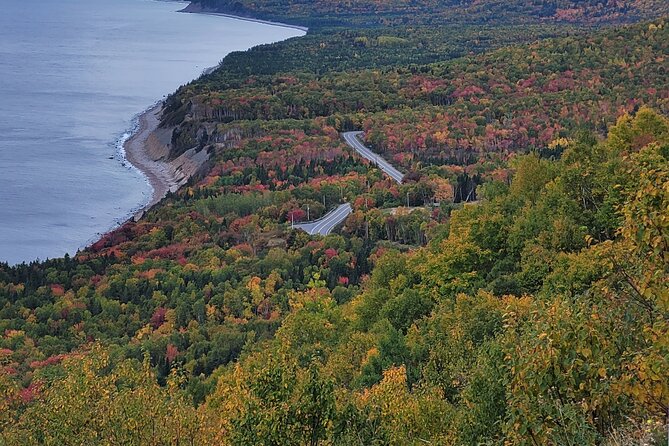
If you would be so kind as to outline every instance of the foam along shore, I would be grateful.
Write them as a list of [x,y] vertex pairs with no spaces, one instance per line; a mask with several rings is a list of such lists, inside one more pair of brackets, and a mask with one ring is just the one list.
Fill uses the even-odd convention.
[[171,129],[164,129],[159,127],[162,109],[161,105],[157,105],[140,115],[138,130],[126,141],[124,148],[126,160],[146,176],[153,190],[151,198],[145,206],[133,216],[135,220],[141,218],[144,212],[162,200],[168,192],[174,192],[187,182],[189,178],[197,173],[207,161],[209,155],[205,149],[199,151],[195,148],[189,150],[173,160],[169,160],[170,148]]

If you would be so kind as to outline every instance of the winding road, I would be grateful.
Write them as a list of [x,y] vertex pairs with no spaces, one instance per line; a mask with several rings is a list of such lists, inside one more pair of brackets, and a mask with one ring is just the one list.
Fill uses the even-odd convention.
[[360,155],[376,164],[380,169],[398,183],[401,184],[405,176],[384,159],[362,144],[362,143],[357,137],[364,132],[358,131],[353,132],[348,132],[342,133],[342,135],[347,144],[357,151]]
[[[352,212],[352,206],[348,203],[344,203],[318,220],[294,225],[293,227],[304,231],[311,235],[319,234],[324,236],[330,234],[333,229],[344,221]],[[347,144],[365,158],[374,163],[386,174],[399,184],[403,181],[404,175],[384,159],[362,144],[362,142],[357,137],[364,132],[357,131],[341,133]]]
[[318,234],[324,236],[329,234],[334,228],[345,220],[352,211],[352,206],[348,203],[344,203],[318,220],[300,224],[295,224],[293,228],[302,229],[310,235],[314,235]]

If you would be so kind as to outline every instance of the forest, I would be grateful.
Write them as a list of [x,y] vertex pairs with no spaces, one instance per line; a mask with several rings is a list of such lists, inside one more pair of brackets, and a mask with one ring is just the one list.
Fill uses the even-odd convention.
[[[669,34],[663,1],[410,2],[297,2],[201,0],[201,7],[312,26],[306,36],[227,55],[218,69],[180,88],[165,100],[161,126],[172,129],[171,157],[197,146],[211,155],[208,169],[146,213],[141,220],[127,222],[75,256],[13,266],[0,263],[0,445],[626,445],[666,445],[669,402]],[[363,129],[365,143],[408,175],[399,185],[347,146],[340,132]],[[291,227],[291,222],[314,220],[345,201],[354,211],[331,236],[312,236]]]
[[552,22],[557,23],[578,23],[591,24],[624,23],[666,15],[669,6],[661,0],[509,0],[505,1],[491,0],[416,0],[412,1],[398,0],[377,1],[373,0],[326,1],[318,0],[269,0],[261,1],[239,0],[194,0],[191,5],[192,11],[205,10],[280,21],[309,26],[395,26],[404,24],[437,26],[454,23],[478,24],[489,23],[498,25]]

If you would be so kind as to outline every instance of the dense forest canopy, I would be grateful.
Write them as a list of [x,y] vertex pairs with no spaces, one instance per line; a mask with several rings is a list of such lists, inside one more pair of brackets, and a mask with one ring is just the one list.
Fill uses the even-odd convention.
[[[161,126],[171,132],[171,157],[195,148],[211,155],[206,170],[135,222],[128,222],[75,256],[14,266],[0,263],[0,445],[52,444],[343,445],[583,445],[665,444],[669,388],[669,28],[663,1],[457,1],[251,1],[201,0],[196,7],[312,26],[307,36],[228,55],[218,69],[179,89],[165,100]],[[363,129],[365,143],[407,174],[400,185],[348,147],[340,133]],[[311,237],[290,223],[316,219],[346,201],[354,211],[332,235]]]
[[370,0],[331,1],[327,0],[277,0],[273,1],[229,0],[195,0],[190,7],[194,10],[200,9],[256,17],[267,18],[317,26],[350,25],[358,26],[415,24],[441,25],[455,23],[480,24],[484,23],[511,24],[548,22],[597,23],[621,23],[660,17],[669,11],[669,6],[662,0],[456,0],[386,0],[382,1]]

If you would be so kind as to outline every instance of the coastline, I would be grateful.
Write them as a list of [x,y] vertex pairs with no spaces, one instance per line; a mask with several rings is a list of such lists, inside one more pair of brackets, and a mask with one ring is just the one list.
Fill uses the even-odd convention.
[[[160,115],[162,111],[162,103],[158,103],[139,115],[137,128],[122,145],[121,157],[145,177],[152,189],[151,197],[145,204],[141,205],[127,218],[121,221],[121,225],[130,220],[138,221],[150,209],[162,200],[168,193],[177,191],[208,160],[208,155],[198,156],[198,152],[191,149],[175,160],[168,161],[169,148],[167,143],[161,143],[160,138],[156,136],[160,122]],[[177,12],[219,16],[237,20],[245,21],[298,30],[306,33],[309,28],[300,26],[222,13],[208,11],[195,7],[192,3]],[[204,75],[211,73],[221,64],[207,68],[203,71]]]
[[138,222],[145,214],[149,210],[157,204],[170,192],[175,192],[186,183],[193,176],[199,173],[206,164],[209,158],[208,151],[194,148],[188,150],[175,159],[169,159],[170,148],[169,137],[171,129],[160,129],[160,118],[162,111],[162,102],[159,102],[135,117],[135,125],[129,136],[120,145],[117,153],[123,165],[136,170],[141,174],[152,189],[150,198],[144,203],[137,206],[123,217],[119,218],[114,226],[103,233],[99,233],[81,246],[78,250],[85,250],[120,228],[128,222]]
[[266,20],[259,19],[231,14],[212,11],[197,7],[190,3],[188,6],[177,12],[190,13],[219,16],[239,20],[287,28],[308,32],[309,28],[304,26],[294,25]]
[[[159,134],[160,117],[162,110],[162,103],[158,103],[137,116],[137,126],[128,139],[122,144],[120,152],[121,158],[144,176],[152,189],[151,198],[145,203],[140,205],[125,218],[120,220],[118,226],[110,231],[114,230],[129,221],[139,221],[147,211],[157,204],[170,192],[175,192],[203,167],[208,160],[208,155],[205,151],[189,150],[176,159],[168,161],[169,157],[169,144]],[[308,32],[306,27],[205,10],[197,7],[191,2],[188,6],[176,12],[218,16],[227,18]],[[209,74],[218,68],[220,64],[204,69],[203,75]],[[89,246],[100,238],[99,237],[85,245]]]

